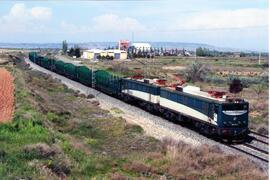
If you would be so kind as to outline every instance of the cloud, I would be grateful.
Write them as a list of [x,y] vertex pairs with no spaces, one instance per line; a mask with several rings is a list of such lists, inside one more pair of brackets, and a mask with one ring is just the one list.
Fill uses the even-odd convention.
[[190,16],[183,22],[178,22],[176,23],[178,28],[200,29],[201,28],[205,29],[232,28],[243,28],[248,27],[267,26],[268,24],[268,10],[266,9],[240,9],[236,10],[224,10],[212,11],[195,13],[195,14]]
[[32,17],[38,20],[49,20],[51,18],[52,14],[51,9],[44,7],[35,7],[30,10]]
[[139,22],[139,21],[134,18],[128,17],[121,17],[117,15],[113,14],[102,14],[104,15],[97,16],[93,18],[88,22],[85,23],[88,25],[76,25],[71,22],[62,21],[60,25],[63,29],[69,32],[78,33],[82,33],[93,32],[98,33],[98,32],[102,33],[106,32],[119,33],[129,32],[136,31],[142,31],[146,29],[146,27]]
[[126,17],[120,17],[114,14],[103,14],[105,15],[98,16],[93,19],[94,23],[94,25],[93,29],[96,31],[112,31],[117,32],[136,31],[141,31],[146,29],[139,21],[134,18]]
[[50,8],[42,7],[38,7],[28,8],[22,3],[16,3],[11,7],[10,12],[6,15],[0,17],[0,31],[5,32],[11,33],[14,32],[31,32],[44,29],[44,25],[43,23],[51,19],[52,13],[51,9]]

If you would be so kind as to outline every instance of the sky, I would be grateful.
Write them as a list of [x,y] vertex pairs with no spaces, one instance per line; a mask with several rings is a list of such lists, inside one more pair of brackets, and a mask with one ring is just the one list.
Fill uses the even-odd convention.
[[200,43],[204,43],[222,47],[237,48],[251,50],[268,51],[268,0],[172,0],[126,1],[122,0],[112,1],[47,1],[28,1],[0,0],[0,42],[9,43],[58,43],[64,40],[75,43],[117,41],[121,39],[125,39],[138,42],[150,42],[156,41]]

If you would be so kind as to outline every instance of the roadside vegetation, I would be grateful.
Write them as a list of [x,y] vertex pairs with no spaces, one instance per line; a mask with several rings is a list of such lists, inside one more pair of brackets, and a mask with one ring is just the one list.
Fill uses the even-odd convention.
[[47,75],[27,69],[23,63],[17,62],[14,68],[8,68],[13,74],[15,78],[16,96],[16,106],[13,122],[0,125],[0,179],[7,179],[105,179],[128,179],[132,178],[153,179],[159,179],[163,178],[174,179],[268,179],[256,165],[241,157],[223,154],[221,150],[216,147],[210,147],[206,145],[195,147],[182,143],[177,143],[170,140],[159,141],[150,137],[145,136],[142,127],[129,124],[121,117],[121,112],[116,108],[112,109],[114,115],[98,107],[98,103],[93,96],[87,97],[71,90],[56,80]]

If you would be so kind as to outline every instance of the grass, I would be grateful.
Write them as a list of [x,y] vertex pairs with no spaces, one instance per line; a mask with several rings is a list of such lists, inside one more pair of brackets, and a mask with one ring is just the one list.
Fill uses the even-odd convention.
[[[201,147],[195,148],[185,144],[179,144],[168,141],[159,141],[145,135],[141,127],[129,124],[122,118],[111,114],[81,97],[75,97],[75,93],[51,78],[42,74],[31,71],[26,71],[16,68],[14,72],[16,88],[16,107],[13,122],[0,125],[0,179],[17,179],[21,178],[44,179],[57,179],[61,178],[74,179],[121,179],[132,178],[159,179],[165,176],[169,179],[189,178],[202,179],[242,179],[251,177],[255,179],[266,179],[258,169],[245,159],[224,154],[213,147]],[[112,108],[113,113],[123,113],[116,108]]]

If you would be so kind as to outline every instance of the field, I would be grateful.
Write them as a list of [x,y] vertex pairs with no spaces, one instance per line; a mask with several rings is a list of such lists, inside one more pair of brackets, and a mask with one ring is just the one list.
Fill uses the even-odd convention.
[[167,79],[167,83],[170,84],[178,83],[180,79],[186,80],[186,72],[191,68],[193,63],[197,64],[201,64],[204,66],[205,72],[201,80],[195,81],[196,82],[189,81],[186,83],[201,87],[202,90],[219,90],[228,92],[229,87],[228,82],[235,77],[239,78],[244,86],[243,91],[237,94],[227,94],[230,95],[246,99],[250,104],[250,128],[259,132],[262,133],[268,134],[268,97],[268,59],[261,59],[261,63],[259,65],[257,57],[248,57],[230,58],[216,57],[210,58],[178,57],[158,57],[153,59],[138,59],[131,61],[108,61],[92,63],[88,62],[82,62],[90,67],[106,69],[115,73],[126,76],[130,76],[140,74],[146,77],[153,78],[163,78]]
[[4,122],[9,121],[12,119],[12,115],[14,107],[14,94],[13,96],[14,91],[13,78],[9,72],[5,69],[4,68],[0,68],[0,113],[0,122]]
[[14,75],[16,106],[13,121],[9,123],[0,125],[0,179],[122,179],[134,178],[149,179],[224,179],[268,179],[257,167],[243,157],[223,154],[220,149],[206,145],[195,147],[182,143],[177,143],[170,140],[159,141],[151,137],[145,136],[141,127],[129,124],[122,117],[118,109],[112,109],[111,113],[100,108],[94,97],[86,97],[69,89],[58,81],[47,75],[28,69],[23,62],[16,62],[16,67],[11,64],[4,66]]

